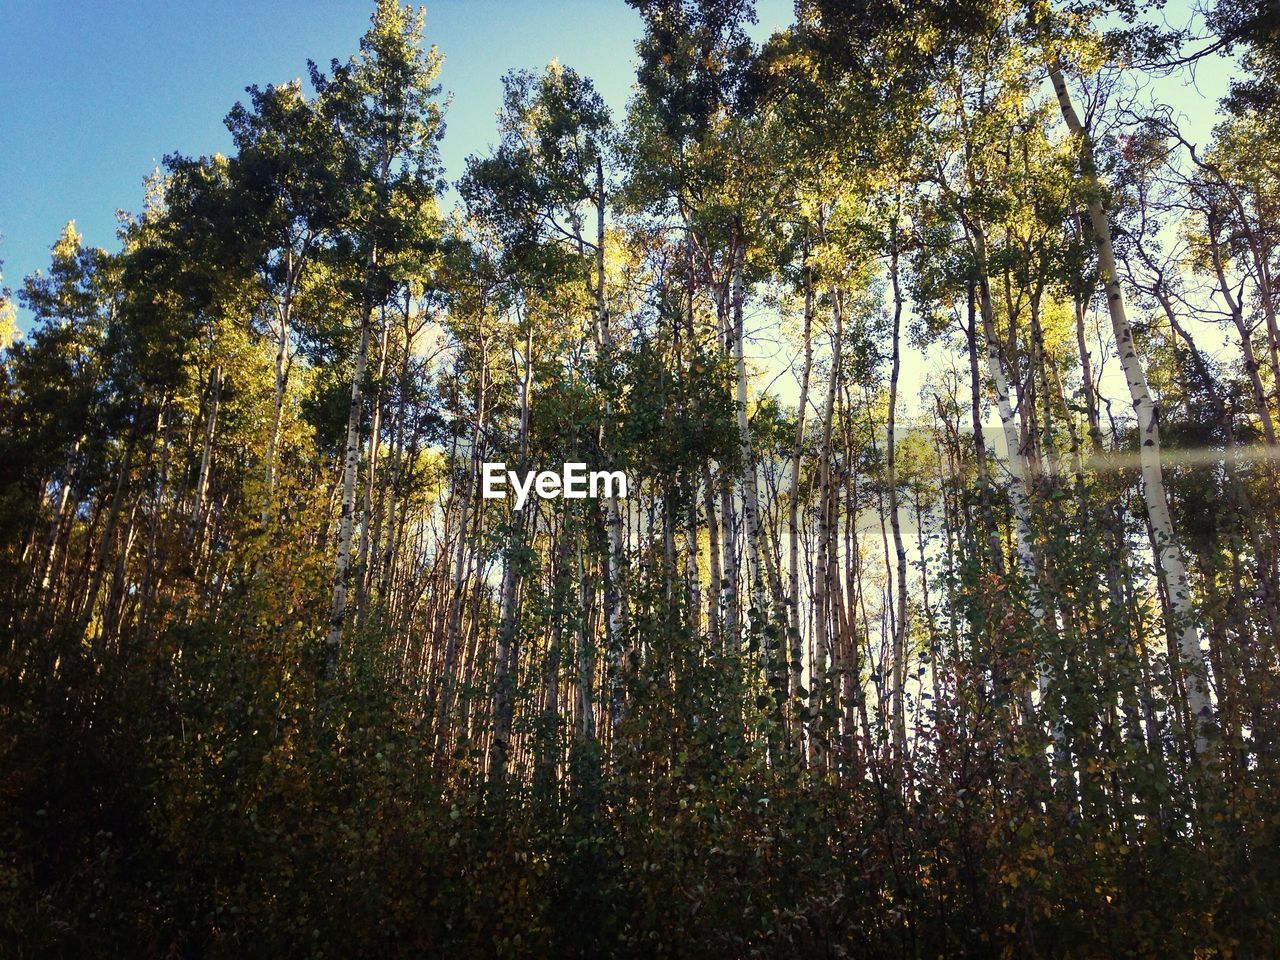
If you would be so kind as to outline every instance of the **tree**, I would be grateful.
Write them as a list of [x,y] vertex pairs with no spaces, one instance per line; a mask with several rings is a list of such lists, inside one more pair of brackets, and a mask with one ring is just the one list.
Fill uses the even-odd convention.
[[326,653],[328,667],[337,663],[347,611],[348,578],[356,509],[355,493],[359,463],[363,392],[375,311],[387,301],[405,261],[433,242],[438,184],[438,140],[444,131],[435,81],[442,59],[435,49],[421,49],[422,14],[400,7],[396,0],[381,0],[371,19],[371,28],[361,40],[361,54],[346,64],[332,63],[330,78],[312,66],[312,82],[317,90],[320,110],[330,128],[341,137],[342,208],[346,228],[339,245],[342,288],[358,317],[358,337],[354,351],[351,391],[342,461],[342,497]]

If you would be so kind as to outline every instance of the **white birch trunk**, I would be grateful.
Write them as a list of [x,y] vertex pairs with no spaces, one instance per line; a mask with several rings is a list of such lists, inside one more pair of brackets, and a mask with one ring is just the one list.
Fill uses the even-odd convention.
[[348,574],[354,528],[355,494],[361,444],[359,434],[362,406],[362,387],[367,365],[372,317],[372,306],[367,297],[362,309],[361,329],[354,367],[344,452],[341,509],[338,544],[334,573],[334,582],[326,647],[326,664],[331,670],[337,661],[347,611]]
[[745,243],[741,241],[735,255],[732,284],[733,357],[736,370],[736,411],[740,456],[748,583],[748,609],[754,609],[764,601],[760,578],[759,531],[759,502],[756,469],[752,447],[750,426],[747,412],[748,390],[744,348],[744,294],[742,274],[745,256]]
[[204,505],[212,463],[212,451],[220,405],[224,374],[222,366],[218,365],[211,371],[210,378],[209,405],[206,419],[199,473],[194,494],[191,521],[192,532],[198,535],[201,521],[203,517]]
[[905,711],[905,695],[908,628],[907,575],[907,561],[900,520],[896,464],[896,416],[898,385],[901,363],[900,334],[903,299],[899,280],[897,238],[897,229],[895,224],[891,227],[893,232],[890,273],[894,300],[891,367],[886,448],[886,463],[888,503],[896,566],[896,615],[893,640],[893,713],[892,720],[896,754],[900,774],[905,765],[907,749]]
[[1097,247],[1100,272],[1117,348],[1138,424],[1140,458],[1143,492],[1158,548],[1156,560],[1166,588],[1177,637],[1186,694],[1194,729],[1194,746],[1198,756],[1208,752],[1208,726],[1213,717],[1207,684],[1207,666],[1201,643],[1184,560],[1172,521],[1163,482],[1157,408],[1151,396],[1142,363],[1137,354],[1118,275],[1107,216],[1103,206],[1091,141],[1073,105],[1059,61],[1055,58],[1050,64],[1050,75],[1063,119],[1072,135],[1080,140],[1081,170],[1090,199],[1088,208]]
[[[618,497],[611,495],[606,498],[606,530],[608,541],[608,554],[607,558],[608,580],[605,591],[607,647],[613,678],[610,694],[611,720],[616,724],[621,718],[622,711],[620,677],[626,633],[625,612],[623,523]],[[596,334],[599,348],[607,361],[613,354],[613,341],[609,323],[605,281],[606,202],[603,158],[596,156],[596,247],[595,252],[596,290]],[[604,403],[605,419],[611,419],[613,407],[611,398],[606,396]],[[603,426],[598,439],[601,449],[606,445]]]

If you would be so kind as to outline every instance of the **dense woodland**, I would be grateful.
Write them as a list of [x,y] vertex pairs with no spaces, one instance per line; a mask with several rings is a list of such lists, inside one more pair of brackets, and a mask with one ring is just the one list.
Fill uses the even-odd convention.
[[[643,20],[633,97],[617,114],[569,64],[509,73],[492,148],[450,172],[438,160],[447,104],[423,13],[380,0],[357,52],[296,82],[254,88],[229,112],[230,155],[166,158],[112,252],[88,247],[69,224],[45,269],[6,291],[0,383],[0,953],[7,957],[1270,957],[1280,955],[1280,504],[1276,434],[1280,408],[1280,16],[1266,0],[1221,0],[1198,11],[1086,0],[798,0],[794,26],[756,44],[751,0],[628,0]],[[626,498],[484,500],[481,463],[526,470],[578,461],[630,477]],[[1206,140],[1158,93],[1224,55],[1239,66]]]

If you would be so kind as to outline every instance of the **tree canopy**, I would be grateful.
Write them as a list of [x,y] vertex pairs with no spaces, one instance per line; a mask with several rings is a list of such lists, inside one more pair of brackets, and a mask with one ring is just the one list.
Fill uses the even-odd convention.
[[[425,12],[379,0],[355,52],[292,83],[252,86],[228,114],[229,155],[166,158],[110,251],[90,247],[68,223],[43,270],[0,289],[0,936],[5,956],[1264,957],[1280,953],[1280,460],[1280,150],[1275,140],[1280,71],[1275,10],[1258,0],[1215,0],[1184,28],[1153,3],[1032,0],[797,0],[793,23],[758,42],[751,0],[627,0],[641,21],[632,98],[612,107],[571,64],[508,72],[491,147],[444,170],[445,103]],[[1216,55],[1239,69],[1202,143],[1159,83]],[[576,465],[626,481],[578,498],[538,486],[525,503],[485,495],[486,464],[521,475]]]

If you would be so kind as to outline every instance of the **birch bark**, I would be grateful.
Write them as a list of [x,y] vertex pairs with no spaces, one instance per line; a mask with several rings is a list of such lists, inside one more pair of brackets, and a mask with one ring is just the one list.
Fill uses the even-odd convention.
[[1081,170],[1089,197],[1088,208],[1099,259],[1099,270],[1119,356],[1138,423],[1140,463],[1144,498],[1154,533],[1158,567],[1166,589],[1175,624],[1189,710],[1194,728],[1194,745],[1197,755],[1204,755],[1209,748],[1207,727],[1213,718],[1207,683],[1207,664],[1201,648],[1197,618],[1192,601],[1184,559],[1171,518],[1162,473],[1158,410],[1151,396],[1142,362],[1137,354],[1116,265],[1109,222],[1103,204],[1091,139],[1072,103],[1060,62],[1055,56],[1048,68],[1064,123],[1079,142]]

